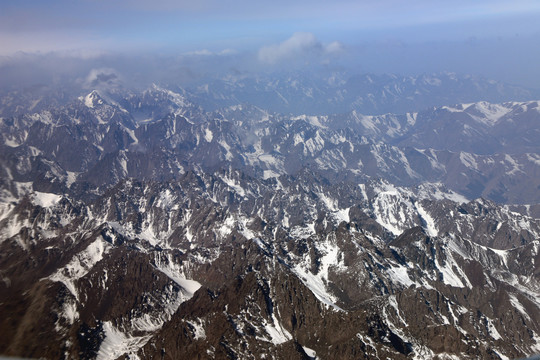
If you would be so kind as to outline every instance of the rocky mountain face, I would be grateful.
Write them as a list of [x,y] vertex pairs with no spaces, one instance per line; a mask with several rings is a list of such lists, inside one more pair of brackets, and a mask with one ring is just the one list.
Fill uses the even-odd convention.
[[22,111],[0,120],[0,354],[33,358],[70,359],[176,359],[180,358],[285,359],[517,359],[540,352],[540,287],[539,150],[534,140],[540,121],[538,101],[491,104],[483,102],[439,107],[402,115],[362,115],[357,111],[336,115],[284,115],[246,104],[206,112],[188,94],[154,86],[144,91],[93,91],[74,100],[35,111]]
[[[309,172],[293,177],[258,180],[233,170],[207,175],[188,172],[178,180],[167,182],[122,181],[88,205],[65,196],[34,192],[12,206],[2,215],[2,310],[2,352],[32,357],[113,359],[125,355],[142,358],[228,358],[314,358],[433,357],[488,358],[518,357],[540,351],[538,272],[540,220],[517,214],[482,199],[470,202],[439,186],[424,186],[410,191],[382,181],[356,185],[331,185]],[[54,339],[38,335],[47,331]],[[29,345],[27,339],[43,339]]]

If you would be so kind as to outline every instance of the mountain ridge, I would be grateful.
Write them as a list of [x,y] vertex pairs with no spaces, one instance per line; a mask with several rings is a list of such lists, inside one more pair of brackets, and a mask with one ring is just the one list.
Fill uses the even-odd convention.
[[[441,181],[450,188],[470,198],[482,196],[502,203],[529,204],[540,202],[538,195],[539,148],[534,138],[539,129],[537,121],[540,115],[537,101],[491,105],[484,102],[465,106],[443,107],[418,113],[401,115],[361,116],[354,111],[347,115],[309,116],[288,116],[270,113],[257,107],[237,106],[209,113],[164,89],[153,87],[146,108],[155,119],[137,120],[142,104],[134,94],[112,105],[105,101],[95,107],[87,107],[82,99],[52,111],[46,111],[1,120],[4,166],[12,174],[4,178],[16,177],[18,182],[42,183],[45,188],[56,187],[65,191],[72,186],[94,187],[113,184],[124,177],[164,179],[176,176],[195,165],[213,171],[227,163],[250,174],[262,173],[266,176],[293,174],[305,166],[315,168],[331,180],[363,181],[367,178],[385,178],[402,185]],[[49,167],[50,179],[38,180],[43,174],[42,166]],[[70,156],[75,145],[82,157]],[[21,152],[27,153],[24,166],[19,160]],[[112,175],[105,177],[99,176],[103,172]]]

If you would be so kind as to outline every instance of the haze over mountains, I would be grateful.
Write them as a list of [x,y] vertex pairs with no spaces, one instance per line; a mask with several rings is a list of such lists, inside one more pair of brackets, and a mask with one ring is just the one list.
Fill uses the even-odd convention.
[[[171,74],[171,79],[162,81],[160,86],[178,93],[196,105],[203,107],[205,111],[213,111],[235,105],[248,104],[272,112],[299,115],[325,115],[346,113],[355,110],[363,115],[399,114],[422,111],[430,107],[485,101],[494,103],[535,100],[540,97],[540,90],[511,85],[477,76],[455,74],[446,72],[416,76],[404,76],[392,74],[368,74],[358,75],[345,71],[323,71],[319,72],[296,71],[266,74],[262,73],[227,73],[214,76],[198,75],[189,80],[179,81],[188,84],[181,88],[178,84],[179,74]],[[54,85],[46,80],[42,83],[35,82],[27,86],[3,86],[2,91],[2,116],[9,116],[27,111],[37,111],[55,105],[64,105],[77,96],[89,93],[93,90],[101,90],[102,96],[122,97],[123,88],[144,90],[152,86],[144,81],[130,87],[132,74],[119,72],[109,68],[91,69],[88,74],[74,73],[75,80],[67,80]]]
[[538,98],[538,91],[528,89],[478,77],[445,73],[416,76],[402,76],[389,74],[377,75],[370,74],[358,75],[349,75],[345,73],[332,73],[325,77],[300,73],[287,76],[230,77],[194,87],[191,91],[193,100],[208,110],[245,103],[257,106],[272,112],[315,115],[320,114],[327,115],[347,112],[355,110],[362,114],[373,115],[388,113],[400,114],[422,110],[430,107],[479,101],[502,102],[509,99],[532,100]]

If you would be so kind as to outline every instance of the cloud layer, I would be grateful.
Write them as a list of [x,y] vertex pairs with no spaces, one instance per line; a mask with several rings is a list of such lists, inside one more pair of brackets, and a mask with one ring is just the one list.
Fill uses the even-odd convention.
[[314,34],[306,32],[297,32],[289,38],[281,43],[262,47],[258,53],[258,58],[261,62],[269,64],[275,64],[286,61],[305,62],[311,62],[315,60],[319,61],[325,57],[340,53],[343,49],[342,44],[336,41],[329,44],[324,44],[317,39]]
[[11,55],[18,51],[39,52],[94,49],[99,50],[133,50],[175,48],[185,52],[202,48],[214,53],[216,49],[231,48],[241,51],[282,39],[289,34],[297,33],[288,41],[261,49],[261,56],[266,62],[278,61],[293,49],[323,46],[316,51],[324,53],[330,45],[322,45],[313,35],[338,39],[344,43],[377,37],[399,38],[404,41],[415,40],[419,37],[430,40],[462,40],[467,37],[526,35],[540,32],[540,2],[536,0],[517,0],[510,2],[506,0],[457,0],[450,2],[427,0],[402,1],[398,0],[338,0],[331,2],[323,0],[310,0],[262,2],[243,0],[220,1],[216,0],[189,1],[159,0],[154,1],[136,0],[103,1],[85,0],[58,0],[52,1],[27,0],[23,1],[3,1],[0,6],[0,55]]

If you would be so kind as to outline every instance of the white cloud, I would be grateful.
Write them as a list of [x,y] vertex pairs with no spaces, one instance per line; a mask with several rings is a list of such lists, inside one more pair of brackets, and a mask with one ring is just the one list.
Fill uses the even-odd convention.
[[186,56],[223,56],[234,55],[238,52],[237,51],[233,49],[228,48],[222,50],[218,52],[213,52],[207,49],[197,50],[185,53]]
[[233,55],[237,54],[237,51],[233,49],[228,48],[219,52],[218,55],[226,56],[227,55]]
[[325,51],[329,54],[336,54],[341,52],[345,50],[344,49],[343,44],[337,41],[335,41],[325,46]]
[[203,50],[197,50],[186,53],[187,56],[209,56],[214,55],[212,52],[206,49],[201,49]]
[[275,64],[279,62],[294,59],[299,59],[311,57],[319,58],[324,55],[333,54],[342,51],[342,45],[338,42],[333,42],[327,45],[323,44],[316,38],[314,34],[305,32],[299,32],[294,34],[288,39],[280,43],[262,47],[258,53],[258,57],[261,62],[269,64]]

